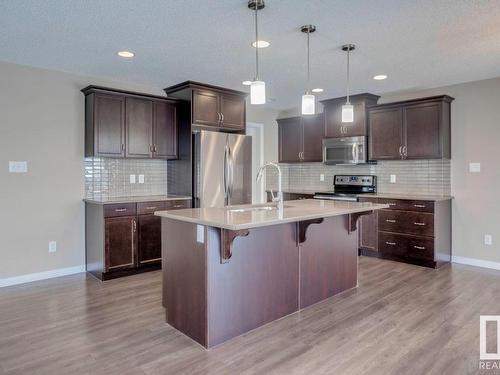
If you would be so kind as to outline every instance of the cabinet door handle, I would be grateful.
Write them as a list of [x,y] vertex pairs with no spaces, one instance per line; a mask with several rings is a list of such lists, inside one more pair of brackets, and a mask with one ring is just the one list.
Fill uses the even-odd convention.
[[397,243],[393,242],[386,241],[386,244],[391,246],[395,246],[396,244]]
[[219,114],[221,115],[221,122],[224,122],[224,114],[223,113]]
[[386,222],[392,223],[396,223],[396,220],[392,219],[386,219]]
[[403,155],[405,159],[407,156],[407,146],[403,146]]
[[425,250],[426,248],[422,246],[420,246],[414,245],[414,248],[420,250]]
[[420,226],[424,226],[427,224],[420,222],[414,222],[414,225]]
[[121,144],[121,150],[124,151],[125,151],[125,144]]
[[137,223],[135,219],[133,221],[133,228],[134,234],[137,230]]
[[414,207],[417,208],[426,208],[426,205],[418,204],[414,204]]
[[115,209],[115,212],[124,212],[128,210],[126,208],[122,208],[120,209]]

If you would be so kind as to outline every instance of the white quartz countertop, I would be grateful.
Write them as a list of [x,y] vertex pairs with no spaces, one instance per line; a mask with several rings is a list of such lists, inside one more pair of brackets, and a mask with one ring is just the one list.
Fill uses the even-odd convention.
[[369,197],[376,198],[390,199],[413,200],[441,201],[449,200],[453,199],[453,196],[443,195],[427,195],[400,193],[375,193],[373,194],[370,193],[366,194],[358,194],[358,198],[360,197],[371,198]]
[[337,216],[374,210],[378,209],[389,208],[387,204],[377,204],[366,202],[363,203],[357,202],[334,201],[309,199],[304,200],[290,201],[284,201],[284,208],[281,213],[276,208],[270,209],[263,209],[264,206],[270,206],[270,204],[258,205],[252,205],[230,206],[222,208],[204,208],[184,209],[172,211],[161,211],[155,212],[155,215],[175,220],[233,230],[247,229],[280,224],[313,219]]
[[97,199],[84,199],[84,202],[95,204],[120,204],[129,203],[152,202],[158,201],[181,200],[189,200],[193,199],[189,196],[171,195],[153,195],[151,196],[141,196],[121,197],[117,198]]

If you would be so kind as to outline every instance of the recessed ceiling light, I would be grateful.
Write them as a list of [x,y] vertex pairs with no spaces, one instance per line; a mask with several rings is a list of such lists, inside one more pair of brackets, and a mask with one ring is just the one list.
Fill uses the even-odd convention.
[[120,51],[116,54],[119,56],[125,58],[131,58],[135,56],[133,52],[127,51]]
[[263,40],[259,40],[257,41],[252,43],[253,48],[254,47],[261,48],[266,48],[270,46],[270,42]]
[[316,93],[320,93],[324,91],[324,89],[320,88],[316,88],[312,89],[312,92]]
[[250,86],[252,82],[253,81],[246,80],[241,83],[246,86]]
[[388,76],[386,75],[380,74],[382,75],[376,75],[372,78],[375,80],[383,80],[387,79]]

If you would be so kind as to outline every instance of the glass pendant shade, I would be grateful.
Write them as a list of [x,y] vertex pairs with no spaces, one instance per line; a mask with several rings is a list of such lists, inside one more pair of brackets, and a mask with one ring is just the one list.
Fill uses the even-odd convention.
[[352,123],[354,119],[354,116],[353,105],[349,104],[344,104],[342,107],[342,122],[347,123]]
[[305,94],[303,95],[302,96],[302,115],[311,115],[315,114],[315,96],[310,94]]
[[266,96],[265,81],[256,80],[251,82],[250,89],[250,102],[252,105],[259,104],[265,104],[266,102]]

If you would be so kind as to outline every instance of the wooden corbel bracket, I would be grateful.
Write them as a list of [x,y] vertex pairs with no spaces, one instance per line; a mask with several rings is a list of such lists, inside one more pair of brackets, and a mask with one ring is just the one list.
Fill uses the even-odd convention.
[[314,219],[301,221],[297,222],[297,243],[300,244],[305,242],[306,240],[306,234],[308,227],[312,224],[320,224],[325,220],[322,218],[317,218],[319,219]]
[[244,237],[249,235],[249,229],[235,230],[221,229],[221,239],[220,260],[221,264],[228,263],[232,255],[233,246],[233,242],[236,237]]
[[361,216],[368,215],[372,214],[374,211],[372,210],[370,211],[366,211],[349,214],[349,219],[348,230],[349,234],[357,230],[357,224],[358,220]]

